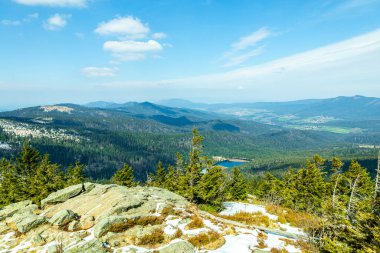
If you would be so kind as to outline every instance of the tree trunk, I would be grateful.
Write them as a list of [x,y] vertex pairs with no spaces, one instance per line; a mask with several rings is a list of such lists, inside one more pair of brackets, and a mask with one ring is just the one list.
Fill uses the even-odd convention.
[[352,187],[352,188],[349,201],[347,211],[347,219],[350,219],[351,209],[352,204],[354,196],[356,185],[359,178],[359,173],[356,178]]
[[335,205],[336,191],[340,175],[341,174],[338,174],[336,179],[334,188],[333,192],[332,205],[333,210],[335,209]]

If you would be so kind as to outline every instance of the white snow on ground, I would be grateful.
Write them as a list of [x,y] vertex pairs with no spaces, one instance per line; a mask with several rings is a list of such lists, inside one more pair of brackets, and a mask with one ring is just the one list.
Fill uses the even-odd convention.
[[210,253],[229,253],[233,252],[238,253],[250,253],[253,251],[251,250],[257,243],[257,237],[251,234],[240,234],[236,236],[230,235],[225,236],[226,243],[220,248],[212,251],[207,251]]
[[214,224],[209,220],[205,219],[203,219],[203,222],[205,226],[219,233],[223,230],[218,226]]
[[170,225],[167,225],[164,229],[164,233],[168,235],[173,235],[175,234],[177,230],[174,226]]
[[305,234],[301,229],[296,227],[290,226],[290,224],[284,224],[278,223],[281,228],[290,233],[292,233],[298,235],[306,236],[306,232]]
[[[233,202],[225,202],[224,204],[225,210],[224,210],[219,214],[224,215],[231,215],[235,214],[239,212],[245,212],[249,213],[260,212],[265,215],[272,220],[276,221],[278,220],[278,216],[271,214],[267,212],[264,206],[252,204]],[[285,231],[293,234],[306,236],[306,235],[301,229],[296,227],[290,226],[290,224],[283,224],[279,222],[277,224]]]
[[268,238],[265,240],[265,244],[270,248],[284,249],[285,248],[288,252],[293,253],[297,253],[302,251],[298,249],[291,245],[285,246],[285,242],[279,239],[284,239],[285,237],[269,233],[267,234]]
[[181,220],[181,218],[177,218],[179,219],[175,219],[167,220],[166,223],[167,225],[171,225],[175,227],[177,227],[179,223]]
[[118,250],[120,250],[120,252],[125,253],[133,252],[138,253],[145,253],[150,251],[147,249],[135,246],[124,246],[126,247],[122,247]]
[[5,251],[11,253],[15,253],[22,252],[23,249],[27,249],[28,248],[32,245],[31,242],[27,241],[28,242],[23,242],[18,245],[10,250],[11,251]]
[[260,212],[264,215],[273,220],[277,220],[278,216],[270,214],[267,212],[264,206],[252,204],[233,202],[225,202],[224,204],[225,210],[219,213],[222,215],[233,215],[239,212],[244,212],[251,213]]

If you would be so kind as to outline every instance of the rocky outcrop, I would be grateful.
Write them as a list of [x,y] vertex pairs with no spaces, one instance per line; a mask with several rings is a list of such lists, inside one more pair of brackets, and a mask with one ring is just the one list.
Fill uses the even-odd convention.
[[64,189],[51,194],[46,198],[41,201],[41,204],[43,207],[48,204],[55,204],[64,202],[71,198],[72,198],[79,195],[82,191],[87,192],[91,191],[95,186],[95,185],[91,183],[88,183],[84,184],[84,188],[84,190],[81,184],[77,185],[74,185]]
[[[75,185],[51,194],[41,202],[41,208],[28,201],[19,202],[8,206],[0,210],[0,252],[11,252],[16,246],[18,251],[26,251],[32,249],[37,252],[59,252],[63,248],[65,252],[134,252],[133,246],[145,250],[141,252],[152,252],[156,248],[156,252],[171,253],[186,253],[195,252],[194,246],[184,240],[170,242],[183,235],[175,231],[180,228],[168,224],[174,219],[185,219],[193,214],[189,210],[190,203],[186,199],[165,189],[150,187],[135,187],[131,188],[115,185],[105,185],[86,183],[83,190],[82,185]],[[174,231],[166,235],[165,228],[169,226]],[[131,251],[123,249],[130,247]]]
[[69,223],[78,217],[79,216],[72,211],[70,210],[62,210],[58,212],[55,215],[49,219],[49,223],[56,226],[63,226]]
[[166,246],[159,250],[159,253],[194,253],[195,251],[195,250],[194,246],[190,243],[186,241],[177,241]]

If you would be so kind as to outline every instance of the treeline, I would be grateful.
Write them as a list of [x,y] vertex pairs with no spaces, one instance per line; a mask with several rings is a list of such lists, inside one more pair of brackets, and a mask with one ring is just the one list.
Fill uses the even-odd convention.
[[[145,185],[165,188],[187,198],[191,202],[201,205],[201,207],[216,210],[220,210],[222,206],[222,202],[228,200],[243,200],[247,198],[247,185],[243,176],[236,167],[231,176],[224,174],[220,166],[213,166],[213,161],[202,154],[202,145],[203,137],[199,135],[197,130],[194,129],[191,144],[191,149],[188,158],[184,159],[180,153],[177,153],[176,162],[174,166],[170,165],[165,169],[160,161],[158,164],[155,173],[149,173]],[[112,178],[112,182],[129,187],[136,185],[134,179],[133,170],[130,166],[125,164],[122,169],[118,170]],[[189,161],[186,164],[185,160]]]
[[85,179],[84,165],[77,163],[63,170],[60,165],[51,162],[48,155],[42,155],[35,149],[25,143],[22,150],[14,160],[4,158],[0,160],[0,207],[13,203],[29,199],[39,205],[41,200],[47,197],[50,193],[71,185],[83,183]]
[[337,158],[332,158],[331,171],[326,171],[326,161],[319,156],[315,156],[312,161],[307,161],[305,167],[298,170],[289,169],[282,178],[278,178],[267,172],[264,177],[256,181],[251,187],[252,192],[262,200],[296,210],[311,213],[320,218],[310,228],[312,240],[316,243],[322,252],[380,252],[380,196],[375,194],[374,184],[367,170],[356,161],[352,161],[346,171],[342,170],[343,162]]
[[[238,169],[235,169],[231,177],[223,173],[221,167],[213,166],[213,162],[206,156],[202,154],[203,147],[202,145],[203,137],[198,134],[197,130],[193,130],[193,137],[191,143],[191,150],[188,158],[184,159],[180,153],[177,153],[176,164],[165,169],[160,161],[155,173],[148,173],[146,182],[135,180],[136,177],[135,172],[130,165],[126,164],[112,176],[111,181],[118,184],[129,187],[141,185],[161,187],[177,193],[183,196],[192,202],[203,205],[214,210],[220,210],[223,201],[228,200],[242,200],[247,198],[247,186],[243,176]],[[85,167],[77,162],[73,165],[65,169],[57,163],[52,163],[49,158],[49,155],[42,155],[28,144],[24,144],[22,151],[19,153],[15,159],[4,159],[0,160],[0,207],[12,203],[27,199],[31,199],[34,203],[39,204],[41,200],[47,197],[50,193],[71,185],[81,183],[86,180]]]

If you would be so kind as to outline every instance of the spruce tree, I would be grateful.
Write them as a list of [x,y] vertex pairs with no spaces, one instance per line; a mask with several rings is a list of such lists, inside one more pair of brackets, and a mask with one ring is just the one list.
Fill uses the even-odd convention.
[[69,186],[84,183],[86,177],[84,169],[85,169],[85,166],[79,163],[77,160],[74,166],[69,166],[69,168],[67,169],[65,177],[66,177],[66,186]]
[[166,173],[161,161],[159,161],[157,166],[156,169],[155,182],[155,186],[160,187],[164,187],[166,177]]
[[165,177],[165,179],[164,188],[165,188],[173,192],[178,192],[178,185],[179,181],[177,180],[179,179],[177,170],[172,166],[169,166],[168,168],[168,172]]
[[197,186],[197,190],[199,201],[201,203],[209,204],[217,207],[221,207],[222,201],[224,200],[225,180],[222,170],[219,166],[215,166],[208,170],[201,178]]
[[193,136],[192,137],[191,146],[191,150],[189,154],[189,163],[187,167],[186,175],[189,187],[188,187],[186,195],[190,201],[194,200],[196,196],[196,187],[201,177],[202,167],[202,161],[201,157],[202,151],[202,145],[203,137],[198,133],[197,129],[194,128],[192,131]]
[[233,175],[232,180],[229,186],[230,196],[231,196],[233,200],[245,200],[247,197],[247,185],[245,180],[239,169],[235,167],[233,170]]
[[63,188],[64,186],[64,176],[58,164],[52,164],[49,159],[49,155],[45,155],[40,163],[37,168],[35,174],[32,179],[32,184],[30,185],[30,189],[31,199],[35,204],[39,205],[41,200],[47,197],[51,193]]
[[116,171],[111,180],[115,183],[120,185],[128,187],[132,187],[135,186],[133,169],[132,167],[124,163],[123,168],[122,168]]
[[20,201],[24,200],[28,197],[24,195],[20,188],[20,177],[15,166],[6,159],[1,159],[0,162],[0,208],[9,204]]

